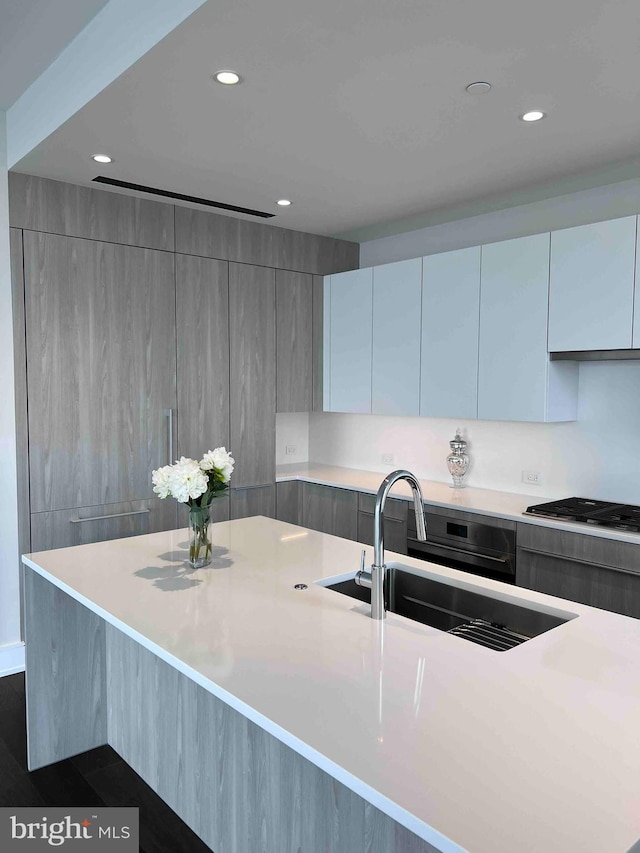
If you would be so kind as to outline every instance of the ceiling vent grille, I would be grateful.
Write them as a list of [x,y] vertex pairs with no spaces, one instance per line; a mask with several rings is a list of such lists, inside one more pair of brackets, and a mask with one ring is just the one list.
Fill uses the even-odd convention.
[[194,204],[198,204],[219,209],[266,219],[273,218],[275,214],[211,200],[203,198],[179,193],[120,180],[104,176],[97,176],[92,180],[95,182],[117,187],[182,201]]

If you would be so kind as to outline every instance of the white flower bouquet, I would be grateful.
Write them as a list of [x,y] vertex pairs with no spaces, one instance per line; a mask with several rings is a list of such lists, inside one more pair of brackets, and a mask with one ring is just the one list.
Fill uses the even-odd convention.
[[181,503],[187,504],[190,509],[190,519],[191,537],[189,561],[193,567],[198,568],[210,563],[211,545],[208,535],[211,501],[225,495],[229,487],[230,478],[234,468],[235,461],[225,447],[219,447],[205,453],[202,459],[198,461],[183,456],[175,464],[162,467],[152,472],[153,491],[161,498],[173,497]]

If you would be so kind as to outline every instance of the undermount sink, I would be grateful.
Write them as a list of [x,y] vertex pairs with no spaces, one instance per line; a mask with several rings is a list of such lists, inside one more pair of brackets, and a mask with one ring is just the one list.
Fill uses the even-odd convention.
[[[400,563],[388,563],[385,584],[385,603],[388,611],[498,651],[506,651],[575,618],[575,614],[559,611],[541,610],[474,591],[427,577]],[[340,577],[318,582],[329,589],[363,602],[370,602],[370,589],[356,585],[354,578]]]

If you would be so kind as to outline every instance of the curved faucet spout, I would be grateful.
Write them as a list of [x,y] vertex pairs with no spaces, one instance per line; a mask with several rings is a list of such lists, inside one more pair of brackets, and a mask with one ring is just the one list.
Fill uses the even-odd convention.
[[394,484],[401,480],[407,480],[412,490],[416,522],[417,538],[422,541],[426,540],[426,526],[423,508],[423,498],[420,485],[414,474],[401,468],[389,474],[381,484],[376,497],[374,520],[374,561],[369,572],[360,571],[356,576],[356,581],[359,585],[371,587],[371,617],[375,619],[382,619],[386,617],[384,594],[385,565],[384,558],[384,507],[389,493]]

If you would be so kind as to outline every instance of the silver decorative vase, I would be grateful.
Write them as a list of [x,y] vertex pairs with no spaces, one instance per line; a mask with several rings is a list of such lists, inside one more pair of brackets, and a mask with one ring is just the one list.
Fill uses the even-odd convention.
[[463,479],[469,467],[469,457],[466,452],[467,443],[462,437],[459,429],[457,429],[454,439],[449,442],[451,448],[451,452],[447,458],[447,466],[453,480],[452,488],[464,488]]

